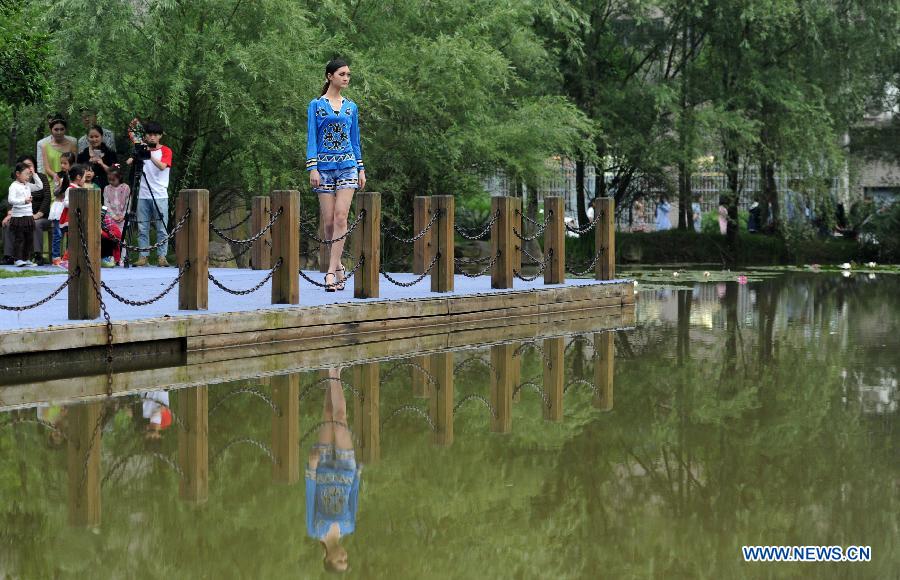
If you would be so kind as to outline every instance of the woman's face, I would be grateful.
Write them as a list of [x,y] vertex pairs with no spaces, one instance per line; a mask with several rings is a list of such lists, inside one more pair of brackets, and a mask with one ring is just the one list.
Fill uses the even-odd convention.
[[329,76],[329,82],[341,89],[345,88],[349,85],[351,77],[351,73],[348,65],[340,68]]
[[91,129],[88,133],[88,140],[91,148],[99,148],[102,141],[102,134],[95,129]]
[[63,142],[66,134],[66,127],[61,123],[56,123],[51,128],[51,134],[53,138],[56,142]]

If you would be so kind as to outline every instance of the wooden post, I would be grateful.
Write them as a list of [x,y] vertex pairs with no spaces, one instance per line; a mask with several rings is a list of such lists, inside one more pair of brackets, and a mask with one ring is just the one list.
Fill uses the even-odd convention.
[[272,257],[273,265],[281,259],[281,266],[274,274],[271,280],[272,290],[272,304],[299,304],[299,192],[295,190],[273,191],[271,198],[271,207],[273,212],[283,211],[273,226],[272,239]]
[[184,227],[176,233],[176,261],[179,268],[183,268],[186,262],[190,261],[190,267],[183,275],[179,283],[179,297],[178,301],[180,310],[206,310],[208,306],[209,226],[209,194],[207,190],[181,190],[177,200],[175,218],[180,219],[189,210],[190,215]]
[[353,385],[362,393],[359,440],[362,462],[368,464],[376,463],[380,458],[380,362],[359,364],[353,367]]
[[602,410],[609,411],[613,409],[613,397],[614,363],[615,352],[613,331],[594,333],[594,380],[596,391],[592,402],[593,406]]
[[[413,263],[413,273],[417,275],[422,275],[430,263],[434,255],[433,233],[434,229],[429,229],[423,236],[414,242]],[[422,231],[432,218],[432,206],[431,197],[425,196],[418,196],[414,198],[413,211],[413,236]]]
[[454,290],[455,260],[454,228],[455,212],[455,201],[453,196],[432,196],[432,211],[442,211],[433,228],[433,239],[435,243],[435,251],[440,254],[431,272],[431,292],[449,292]]
[[272,400],[277,409],[272,413],[272,448],[275,461],[272,467],[272,477],[274,482],[288,484],[294,484],[300,480],[299,413],[300,376],[298,372],[290,374],[271,377]]
[[544,201],[544,214],[548,224],[544,233],[544,259],[547,263],[544,272],[544,284],[561,284],[565,282],[565,242],[564,201],[562,197],[554,196],[545,196]]
[[512,221],[510,230],[512,237],[512,266],[514,270],[520,273],[522,272],[523,250],[525,243],[512,233],[512,226],[522,236],[526,235],[523,228],[524,221],[523,214],[523,201],[521,197],[512,197],[513,209]]
[[435,426],[434,441],[436,445],[448,447],[453,444],[454,434],[453,426],[454,422],[453,408],[454,404],[454,378],[453,373],[454,361],[452,352],[444,352],[431,355],[431,368],[436,380],[435,387],[432,391],[430,409],[433,422]]
[[512,396],[514,388],[519,385],[513,385],[513,367],[517,362],[513,356],[515,348],[514,344],[493,345],[490,350],[490,356],[492,365],[491,374],[491,384],[490,399],[495,412],[491,415],[490,427],[492,432],[507,433],[511,431],[511,424]]
[[[519,351],[518,355],[513,357],[513,363],[510,369],[510,380],[513,390],[512,402],[516,403],[520,402],[522,393],[520,389],[517,393],[515,390],[517,386],[521,383],[521,375],[522,361],[525,351],[524,349]],[[517,350],[521,343],[516,343]]]
[[[318,249],[318,264],[320,273],[327,273],[329,265],[331,245],[329,244],[321,244],[320,242]],[[326,234],[323,223],[320,217],[317,235],[321,239],[326,239]]]
[[[86,527],[99,526],[101,519],[101,456],[102,426],[100,422],[102,411],[102,402],[75,405],[68,408],[67,472],[68,476],[68,521],[71,526]],[[70,213],[72,199],[70,191]]]
[[420,368],[415,366],[411,367],[411,373],[412,393],[415,398],[430,398],[433,386],[429,379],[430,378],[427,373],[431,373],[431,357],[427,356],[418,356],[412,358],[412,362]]
[[491,227],[491,243],[492,259],[499,254],[491,270],[491,287],[501,289],[513,287],[515,260],[516,253],[512,230],[515,216],[515,197],[491,197],[491,217],[499,215]]
[[357,271],[354,277],[354,298],[379,298],[379,283],[381,250],[380,246],[381,220],[381,194],[376,192],[365,192],[357,194],[359,212],[364,210],[365,214],[353,235],[359,239],[357,259],[362,259],[363,263]]
[[543,344],[544,357],[543,362],[543,386],[549,402],[544,405],[544,418],[553,421],[561,421],[563,416],[564,368],[564,358],[565,346],[563,337],[544,339]]
[[[80,275],[68,285],[68,320],[93,320],[100,316],[100,308],[97,294],[87,267],[87,261],[89,261],[99,289],[101,276],[100,233],[100,191],[95,189],[72,189],[69,193],[69,274],[73,275],[75,271],[80,269]],[[84,240],[89,255],[83,255],[82,239]],[[79,223],[84,225],[84,232],[80,231]]]
[[199,503],[207,501],[209,477],[208,450],[208,386],[203,385],[197,387],[178,390],[174,392],[175,411],[184,425],[178,427],[178,463],[183,475],[179,484],[179,495],[182,500]]
[[598,219],[595,229],[595,252],[601,254],[595,265],[595,280],[611,280],[615,278],[615,235],[614,212],[614,199],[606,197],[597,197],[593,202],[595,219]]
[[[272,231],[270,229],[251,245],[250,258],[251,268],[255,270],[269,270],[271,267],[271,251]],[[250,227],[250,237],[254,236],[260,232],[270,221],[271,201],[268,196],[255,196],[252,200]]]

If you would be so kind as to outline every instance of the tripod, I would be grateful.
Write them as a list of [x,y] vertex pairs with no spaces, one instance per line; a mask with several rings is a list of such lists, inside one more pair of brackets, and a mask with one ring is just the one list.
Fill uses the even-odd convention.
[[[122,235],[119,245],[122,252],[124,267],[132,267],[126,258],[126,249],[123,245],[124,240],[130,236],[139,239],[139,222],[137,214],[140,196],[140,186],[142,182],[146,187],[153,202],[154,216],[149,220],[151,224],[158,219],[163,222],[164,230],[168,221],[162,212],[156,200],[156,196],[144,171],[145,160],[135,154],[133,157],[132,170],[130,178],[130,191],[129,202],[126,209],[125,220],[122,230]],[[168,232],[166,236],[168,245]]]

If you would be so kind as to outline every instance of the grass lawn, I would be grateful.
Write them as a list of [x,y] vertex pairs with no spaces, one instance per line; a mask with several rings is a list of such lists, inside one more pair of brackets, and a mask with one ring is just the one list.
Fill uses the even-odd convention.
[[46,270],[8,269],[0,269],[0,279],[26,277],[41,276],[66,274],[66,272],[60,269],[58,271]]

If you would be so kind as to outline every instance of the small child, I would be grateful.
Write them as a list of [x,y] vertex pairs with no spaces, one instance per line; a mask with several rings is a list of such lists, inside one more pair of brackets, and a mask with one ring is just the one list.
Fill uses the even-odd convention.
[[20,162],[16,164],[13,176],[14,181],[10,184],[8,194],[8,201],[11,208],[11,218],[9,226],[13,237],[13,255],[16,267],[33,266],[37,265],[29,259],[33,251],[33,233],[35,225],[33,216],[32,197],[31,193],[43,190],[43,183],[26,162]]
[[[125,213],[127,214],[130,197],[130,189],[128,185],[122,182],[122,170],[120,164],[113,164],[107,172],[109,183],[103,190],[103,200],[104,204],[108,209],[110,218],[118,227],[119,231],[124,232]],[[124,255],[119,258],[119,265],[124,266]]]
[[[66,232],[68,231],[69,213],[69,191],[72,189],[89,187],[85,184],[87,171],[86,166],[79,164],[75,164],[70,169],[68,173],[69,183],[64,195],[64,208],[60,217],[59,224],[60,229]],[[64,269],[68,270],[68,249],[65,254],[57,265]]]
[[69,181],[68,172],[75,163],[75,154],[71,152],[66,152],[61,155],[60,160],[61,171],[57,175],[57,181],[58,186],[53,194],[55,198],[51,206],[48,218],[51,221],[53,234],[51,248],[51,258],[53,266],[60,266],[61,260],[61,245],[63,232],[60,228],[60,219],[64,211],[68,206],[68,193]]

